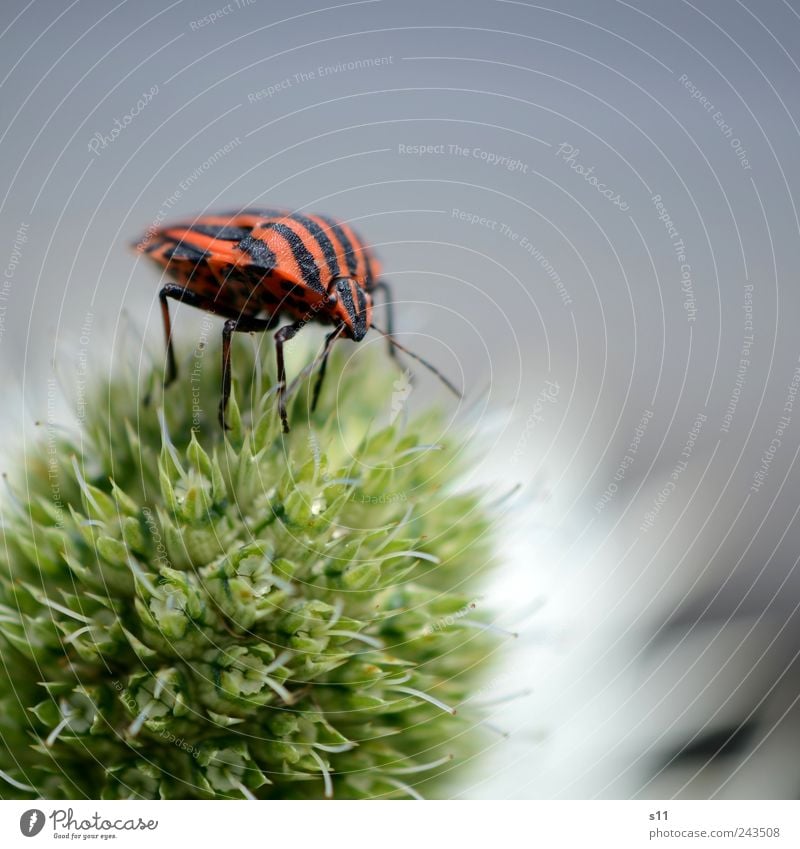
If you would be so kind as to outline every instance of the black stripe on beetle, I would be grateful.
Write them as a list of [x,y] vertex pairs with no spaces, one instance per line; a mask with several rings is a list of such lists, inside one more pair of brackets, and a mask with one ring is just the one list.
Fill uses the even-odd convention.
[[364,256],[366,267],[366,284],[368,288],[373,284],[374,280],[374,269],[372,259],[369,252],[365,251]]
[[358,303],[358,310],[357,319],[354,326],[356,330],[354,337],[357,341],[361,339],[365,336],[367,331],[366,318],[367,314],[366,303],[366,297],[364,291],[361,286],[354,282],[354,286]]
[[362,290],[354,280],[344,278],[337,281],[337,291],[340,298],[350,319],[352,336],[354,341],[360,341],[365,335],[367,330],[366,325],[366,311],[360,311],[353,298],[353,288],[358,293],[359,307],[362,303],[365,308],[365,303]]
[[297,213],[291,213],[288,217],[292,220],[298,223],[306,229],[316,241],[325,259],[329,271],[332,276],[338,276],[340,272],[337,258],[334,246],[322,227],[314,220],[304,215]]
[[267,270],[275,267],[276,263],[276,257],[274,253],[267,245],[264,241],[255,238],[248,234],[238,243],[237,248],[247,254],[258,268]]
[[278,222],[271,222],[264,225],[262,229],[269,229],[273,230],[285,239],[291,250],[294,258],[300,270],[304,283],[310,288],[319,293],[324,294],[325,290],[321,283],[319,270],[313,256],[308,250],[300,235],[284,223]]
[[209,256],[208,252],[194,247],[185,243],[179,243],[164,252],[164,257],[169,260],[200,262]]
[[[157,238],[148,244],[142,249],[144,253],[151,254],[162,247],[163,247],[166,242],[166,240],[162,238]],[[133,243],[135,248],[139,249],[141,243]]]
[[351,241],[340,226],[335,220],[325,216],[317,216],[327,224],[342,246],[347,265],[349,275],[355,275],[357,270],[357,258],[354,252],[354,247]]
[[216,239],[226,241],[234,241],[238,242],[250,235],[250,229],[234,226],[226,226],[197,223],[192,225],[188,228],[193,232]]

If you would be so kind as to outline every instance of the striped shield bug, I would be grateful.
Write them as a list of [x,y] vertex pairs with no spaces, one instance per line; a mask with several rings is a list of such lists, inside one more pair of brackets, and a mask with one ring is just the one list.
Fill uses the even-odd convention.
[[[391,355],[400,350],[421,362],[441,379],[457,396],[461,394],[436,368],[401,345],[393,336],[390,285],[380,277],[380,265],[374,254],[347,223],[325,216],[272,209],[246,209],[236,212],[207,215],[151,229],[133,247],[154,261],[171,280],[159,292],[167,352],[166,387],[177,375],[168,302],[171,298],[226,318],[222,332],[222,386],[218,417],[223,428],[231,386],[230,349],[233,332],[258,332],[276,329],[283,315],[290,321],[275,332],[279,412],[284,432],[289,432],[286,404],[286,377],[283,346],[310,322],[333,326],[317,359],[319,369],[312,397],[312,412],[319,397],[331,348],[339,337],[359,342],[372,327],[387,338]],[[372,322],[373,296],[380,291],[386,299],[388,329],[382,330]]]

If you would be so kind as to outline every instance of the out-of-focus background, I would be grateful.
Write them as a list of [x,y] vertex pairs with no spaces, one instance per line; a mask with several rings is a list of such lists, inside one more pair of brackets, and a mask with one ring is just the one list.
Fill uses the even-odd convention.
[[[35,421],[65,421],[77,412],[88,373],[107,368],[122,346],[159,352],[158,275],[125,248],[149,226],[177,217],[259,204],[325,212],[350,221],[376,249],[394,286],[401,339],[469,387],[465,403],[485,426],[485,461],[475,473],[499,495],[521,484],[509,505],[504,568],[484,599],[498,611],[497,625],[520,633],[509,641],[511,658],[481,696],[497,700],[497,740],[460,792],[467,797],[797,797],[800,787],[796,742],[800,719],[800,536],[797,519],[800,502],[800,212],[800,4],[795,0],[631,0],[469,0],[430,0],[132,2],[5,0],[0,11],[0,351],[6,443],[25,447]],[[183,307],[176,323],[188,348],[201,316]],[[413,401],[440,391],[431,377],[419,371]]]

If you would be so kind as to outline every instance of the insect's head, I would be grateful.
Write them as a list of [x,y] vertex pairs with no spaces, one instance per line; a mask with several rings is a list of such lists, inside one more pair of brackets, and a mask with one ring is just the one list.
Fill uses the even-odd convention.
[[329,291],[328,302],[331,317],[341,322],[345,325],[347,336],[355,341],[361,341],[365,335],[371,324],[372,312],[372,299],[368,292],[353,279],[345,278],[339,278]]

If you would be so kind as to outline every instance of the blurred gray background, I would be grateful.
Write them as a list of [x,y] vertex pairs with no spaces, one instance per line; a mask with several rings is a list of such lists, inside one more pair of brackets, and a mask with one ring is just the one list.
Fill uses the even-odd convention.
[[[5,0],[0,13],[0,234],[0,350],[6,443],[27,450],[34,421],[73,416],[88,372],[107,369],[122,344],[161,350],[156,274],[125,247],[153,222],[257,203],[324,212],[350,221],[377,250],[395,290],[401,339],[467,385],[486,433],[485,462],[473,473],[499,494],[519,482],[505,537],[506,566],[487,594],[500,626],[519,631],[507,669],[488,688],[499,703],[493,723],[505,730],[461,795],[475,797],[796,797],[800,791],[796,741],[800,725],[799,506],[800,399],[799,179],[800,4],[795,0],[685,2],[570,0],[540,4],[507,0],[366,0],[346,3],[203,0],[199,2]],[[188,347],[200,317],[182,308],[178,324]],[[419,372],[417,398],[440,390]]]

